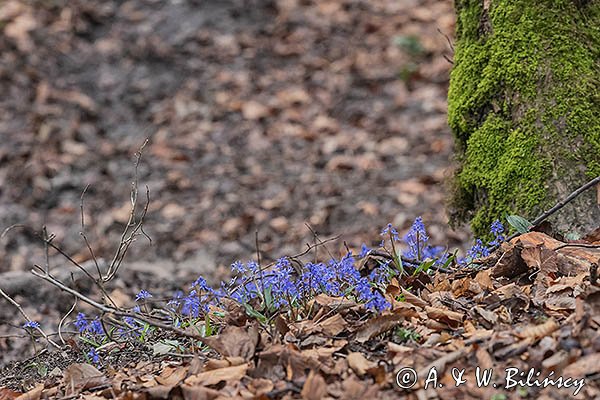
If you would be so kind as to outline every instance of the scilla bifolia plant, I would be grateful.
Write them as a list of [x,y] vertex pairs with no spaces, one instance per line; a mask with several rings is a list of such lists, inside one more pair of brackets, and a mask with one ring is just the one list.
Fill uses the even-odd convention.
[[[200,277],[189,286],[187,293],[177,292],[164,308],[160,308],[158,302],[149,302],[153,295],[143,289],[134,297],[138,305],[131,310],[134,314],[147,315],[162,313],[175,328],[194,328],[198,334],[204,337],[215,334],[215,328],[211,322],[211,315],[223,316],[218,311],[224,300],[240,304],[248,316],[255,319],[263,325],[270,326],[277,315],[283,315],[292,320],[300,320],[310,313],[310,300],[320,294],[347,299],[362,304],[373,313],[379,313],[389,308],[390,304],[383,294],[393,277],[400,278],[410,270],[413,275],[421,272],[430,273],[450,267],[468,267],[475,259],[489,255],[491,248],[504,241],[504,226],[498,221],[493,222],[491,229],[494,240],[486,244],[477,239],[464,258],[460,258],[441,247],[431,245],[422,218],[418,217],[402,238],[396,228],[389,224],[381,231],[382,240],[379,249],[371,249],[363,244],[359,254],[347,253],[340,258],[322,262],[301,263],[294,257],[283,257],[264,269],[255,260],[244,263],[237,261],[231,265],[232,279],[227,282],[222,282],[219,289],[212,289],[204,278]],[[100,363],[100,356],[96,350],[109,341],[110,336],[121,339],[136,339],[144,343],[151,328],[148,323],[133,317],[122,317],[119,324],[106,329],[98,318],[91,319],[79,312],[74,324],[80,333],[81,340],[90,345],[90,350],[86,355],[93,363]],[[357,261],[369,256],[373,251],[384,252],[389,257],[365,276],[361,275]]]

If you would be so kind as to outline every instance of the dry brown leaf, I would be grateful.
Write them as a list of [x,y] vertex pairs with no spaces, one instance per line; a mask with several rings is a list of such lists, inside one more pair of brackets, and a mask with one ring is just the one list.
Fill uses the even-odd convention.
[[204,338],[204,343],[211,347],[224,356],[229,357],[243,357],[246,361],[253,357],[259,340],[258,328],[254,324],[247,327],[227,326],[219,335],[211,337]]
[[230,382],[233,381],[237,381],[241,379],[245,376],[249,366],[248,364],[243,364],[241,365],[228,367],[207,371],[189,377],[185,379],[184,383],[191,386],[198,385],[203,385],[208,386],[216,384],[222,381]]
[[497,323],[498,319],[498,315],[491,311],[486,310],[482,307],[476,306],[474,309],[474,311],[483,317],[486,322],[490,324],[485,326],[487,327],[491,327],[489,325],[494,325]]
[[442,374],[446,368],[447,365],[453,363],[468,354],[472,351],[472,346],[467,346],[444,355],[420,370],[417,374],[419,376],[427,376],[427,374],[432,368],[436,368],[438,374]]
[[494,286],[490,276],[491,275],[491,271],[492,270],[488,269],[483,271],[478,272],[474,279],[479,285],[481,289],[490,291],[494,290]]
[[343,310],[354,306],[358,303],[343,298],[330,296],[323,294],[319,294],[312,300],[316,303],[322,306],[327,306],[332,309],[334,308],[338,310]]
[[578,292],[573,294],[576,296],[584,291],[583,290],[582,286],[584,282],[589,275],[588,271],[583,273],[580,273],[575,276],[562,277],[557,280],[546,290],[546,294],[563,291],[564,290],[571,290],[573,291],[578,290]]
[[563,294],[558,294],[556,295],[548,296],[544,303],[545,307],[550,310],[556,311],[565,310],[574,310],[576,306],[576,299],[573,297],[567,296]]
[[42,393],[44,389],[44,385],[43,383],[39,383],[33,388],[27,392],[15,398],[15,400],[39,400],[41,397]]
[[501,299],[505,299],[518,298],[525,300],[529,299],[527,295],[523,292],[522,287],[518,286],[514,283],[512,283],[499,287],[491,293],[499,295]]
[[187,372],[188,376],[195,375],[201,372],[202,370],[202,363],[199,358],[197,354],[194,354],[192,360],[189,365],[188,368]]
[[361,377],[364,376],[367,371],[377,365],[371,361],[367,360],[362,353],[356,352],[350,352],[347,357],[347,361],[350,368],[355,372],[357,376]]
[[259,396],[271,392],[274,388],[274,383],[270,379],[258,378],[249,382],[247,386],[248,390],[252,392],[255,396]]
[[177,367],[175,368],[171,367],[167,367],[162,371],[160,375],[155,378],[155,379],[159,384],[167,386],[174,386],[181,382],[185,378],[187,374],[187,368],[183,367]]
[[401,287],[401,292],[404,298],[405,302],[409,303],[421,308],[425,308],[429,304],[421,298]]
[[323,399],[327,392],[327,386],[324,378],[319,374],[311,370],[304,384],[302,389],[301,394],[303,400],[319,400]]
[[517,356],[528,350],[529,348],[535,341],[533,338],[526,338],[517,342],[510,344],[499,349],[494,352],[494,356],[498,359],[503,360],[513,357]]
[[491,270],[490,275],[492,278],[505,277],[511,279],[527,271],[528,267],[521,257],[521,252],[523,248],[522,244],[520,243],[515,244],[511,242],[502,247],[507,250],[504,252]]
[[428,317],[436,321],[441,322],[451,327],[455,328],[461,325],[465,314],[445,309],[427,306],[425,309]]
[[156,385],[145,389],[144,392],[148,394],[151,398],[156,399],[166,399],[170,398],[170,393],[174,386],[158,385]]
[[381,315],[371,319],[362,325],[357,331],[354,339],[360,343],[363,343],[376,336],[389,330],[398,325],[398,323],[411,316],[416,316],[414,309],[403,307],[404,308],[399,308],[390,313]]
[[596,352],[582,357],[575,362],[567,366],[562,372],[562,376],[566,376],[576,378],[582,378],[588,375],[594,375],[600,372],[600,353]]
[[336,336],[341,332],[348,327],[348,324],[339,313],[317,324],[323,333],[329,336]]
[[181,388],[184,400],[213,400],[220,396],[220,391],[212,389],[202,386],[196,385],[197,386],[184,384],[179,387]]
[[69,366],[65,371],[63,379],[66,391],[70,396],[88,388],[101,385],[107,382],[107,380],[101,372],[92,365],[88,364],[75,363]]
[[10,22],[4,26],[4,35],[12,39],[16,42],[18,48],[25,53],[30,52],[33,48],[34,44],[29,33],[38,27],[38,22],[30,10],[27,11],[17,16]]
[[483,369],[489,369],[493,367],[494,365],[493,361],[491,356],[486,349],[482,347],[478,347],[475,354],[476,356],[478,366]]
[[[224,368],[228,367],[233,366],[241,365],[245,363],[245,359],[241,357],[225,357],[221,359],[209,359],[206,363],[204,367],[205,371]],[[202,372],[201,370],[197,373]]]
[[13,400],[21,395],[22,395],[22,393],[14,391],[8,388],[4,387],[0,387],[0,400]]
[[378,389],[376,385],[370,384],[359,379],[354,375],[349,375],[351,376],[342,383],[343,392],[340,397],[342,399],[350,399],[354,400],[363,399],[372,399],[377,398],[377,393]]

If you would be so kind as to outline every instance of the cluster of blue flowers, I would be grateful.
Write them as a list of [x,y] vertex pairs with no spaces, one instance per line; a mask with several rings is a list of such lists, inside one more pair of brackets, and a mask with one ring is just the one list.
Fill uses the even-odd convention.
[[80,334],[84,334],[92,336],[104,336],[105,332],[104,328],[101,322],[98,317],[91,320],[83,313],[81,312],[77,314],[74,324],[78,330]]
[[[380,232],[383,237],[380,247],[392,256],[390,260],[383,261],[366,276],[361,275],[357,267],[355,255],[350,252],[339,259],[332,259],[327,262],[308,263],[294,268],[290,258],[284,257],[277,260],[271,268],[263,269],[254,261],[244,263],[237,261],[230,266],[234,277],[228,282],[222,282],[220,289],[212,289],[204,278],[200,277],[191,284],[187,293],[179,292],[166,304],[174,325],[179,327],[186,320],[190,321],[205,317],[211,305],[219,305],[224,298],[232,299],[261,315],[273,315],[277,311],[299,309],[306,305],[310,299],[320,294],[351,299],[363,304],[372,312],[380,312],[391,307],[383,294],[392,277],[402,273],[400,265],[394,265],[392,259],[396,259],[396,264],[408,263],[417,266],[427,263],[431,265],[443,265],[455,260],[458,265],[466,266],[478,258],[488,256],[493,248],[505,240],[505,228],[498,220],[493,223],[490,229],[494,239],[486,244],[478,238],[463,258],[458,258],[441,247],[431,245],[422,218],[418,217],[402,238],[395,227],[389,224]],[[79,312],[74,323],[81,335],[98,343],[107,336],[101,321],[97,318],[91,319]],[[115,332],[122,337],[140,337],[147,326],[133,317],[124,317],[122,321],[127,328],[119,327]],[[148,311],[147,300],[153,297],[147,290],[141,290],[134,299]],[[93,348],[86,354],[93,363],[99,363],[99,354]],[[365,257],[373,250],[363,243],[358,259]],[[35,328],[40,325],[33,321],[25,324],[23,328]],[[386,239],[391,242],[392,252],[385,248]],[[138,305],[131,309],[134,314],[142,312]],[[396,251],[397,244],[402,250]]]
[[351,252],[338,260],[333,259],[326,263],[309,263],[303,266],[302,271],[297,271],[292,268],[290,260],[286,257],[278,259],[272,270],[260,272],[254,261],[244,265],[239,262],[232,264],[232,271],[242,273],[227,287],[223,287],[224,295],[232,298],[241,303],[248,303],[256,299],[263,299],[268,293],[269,305],[276,310],[285,307],[297,307],[303,305],[311,298],[319,294],[323,294],[339,297],[343,296],[352,298],[365,303],[367,308],[378,311],[382,311],[390,306],[379,290],[374,287],[369,278],[362,277],[356,266],[355,258]]
[[466,265],[470,263],[474,260],[480,258],[489,256],[493,248],[499,245],[505,240],[505,229],[502,223],[498,219],[491,224],[490,231],[494,239],[485,245],[481,239],[476,239],[471,248],[467,250],[466,258],[462,258],[458,260],[459,265]]
[[[392,243],[397,242],[403,242],[406,248],[401,253],[402,257],[410,263],[414,265],[418,265],[425,260],[434,260],[434,265],[443,265],[451,256],[450,252],[444,251],[444,247],[429,245],[429,239],[422,218],[416,218],[408,232],[401,240],[396,229],[390,224],[382,230],[381,234],[384,238],[381,243],[380,247],[384,247],[386,238],[389,237]],[[471,248],[467,250],[466,257],[456,259],[459,266],[466,266],[476,259],[489,256],[493,248],[497,246],[505,240],[505,229],[502,223],[498,219],[491,224],[490,232],[495,239],[486,244],[480,239],[476,239]],[[368,249],[364,244],[360,255],[368,253]]]
[[40,327],[40,324],[36,321],[27,321],[23,326],[24,329],[32,329],[30,330],[36,329]]

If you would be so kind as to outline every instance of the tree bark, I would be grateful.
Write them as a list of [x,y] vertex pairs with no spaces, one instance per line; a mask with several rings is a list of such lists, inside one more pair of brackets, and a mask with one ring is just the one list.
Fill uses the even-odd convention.
[[[458,166],[453,181],[450,205],[451,223],[470,221],[476,235],[486,235],[491,222],[508,214],[518,214],[531,220],[586,182],[600,174],[600,0],[565,0],[543,1],[519,0],[454,0],[457,17],[455,52],[449,92],[449,123],[455,137]],[[600,226],[599,193],[591,189],[577,198],[551,219],[555,228],[564,233],[584,234]]]

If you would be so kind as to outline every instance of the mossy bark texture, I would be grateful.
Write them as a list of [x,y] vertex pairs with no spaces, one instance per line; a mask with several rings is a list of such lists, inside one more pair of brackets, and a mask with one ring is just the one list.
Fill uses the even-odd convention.
[[[459,167],[454,178],[453,192],[450,206],[452,223],[470,221],[473,232],[485,236],[492,221],[509,213],[516,213],[531,219],[600,173],[600,0],[455,0],[457,19],[455,53],[449,93],[449,123],[455,137]],[[554,217],[553,225],[562,231],[582,233],[600,225],[600,210],[596,191],[592,190],[579,197]]]

